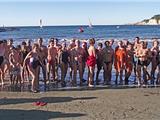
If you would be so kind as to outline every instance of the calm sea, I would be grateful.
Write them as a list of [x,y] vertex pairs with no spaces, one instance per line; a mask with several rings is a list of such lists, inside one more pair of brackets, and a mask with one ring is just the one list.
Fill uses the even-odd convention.
[[116,39],[129,39],[131,42],[134,38],[134,37],[138,36],[144,39],[146,38],[149,39],[157,37],[155,38],[160,38],[160,26],[142,26],[124,25],[103,25],[99,26],[93,26],[93,28],[92,29],[87,26],[83,26],[84,31],[83,33],[79,33],[78,30],[80,27],[81,26],[44,26],[42,30],[38,27],[18,27],[19,30],[5,32],[1,32],[0,35],[0,39],[5,39],[12,38],[14,39],[16,44],[19,43],[20,43],[24,40],[28,39],[32,39],[33,41],[40,37],[43,37],[45,42],[46,43],[47,43],[49,38],[54,37],[61,39],[66,39],[77,38],[82,39],[95,38],[98,40],[111,38]]

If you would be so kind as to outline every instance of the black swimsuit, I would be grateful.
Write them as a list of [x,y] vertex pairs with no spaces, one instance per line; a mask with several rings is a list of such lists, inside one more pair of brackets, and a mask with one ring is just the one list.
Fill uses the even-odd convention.
[[23,52],[22,50],[23,61],[25,59],[28,53],[28,52],[24,50]]
[[0,56],[0,66],[1,66],[4,60],[4,57],[2,56]]
[[62,63],[63,61],[66,65],[69,61],[68,58],[69,57],[69,53],[67,51],[63,51],[62,54]]
[[146,61],[148,60],[142,61],[138,59],[138,65],[143,66],[148,66],[148,61]]

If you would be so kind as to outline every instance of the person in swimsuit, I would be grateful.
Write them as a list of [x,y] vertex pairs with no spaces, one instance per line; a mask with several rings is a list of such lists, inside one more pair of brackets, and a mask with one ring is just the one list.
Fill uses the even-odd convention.
[[156,57],[157,61],[158,72],[157,75],[156,84],[159,85],[160,83],[160,47],[158,50],[157,59]]
[[[27,46],[26,42],[23,41],[21,45],[21,49],[22,59],[22,63],[21,64],[23,68],[23,63],[25,58],[30,51]],[[22,82],[24,83],[25,78],[24,80],[25,74],[25,72],[27,76],[25,77],[27,77],[27,81],[29,81],[29,72],[27,68],[28,67],[24,68],[24,69],[21,73]]]
[[122,41],[119,41],[118,43],[118,47],[116,47],[115,52],[115,58],[114,56],[115,59],[114,64],[116,71],[116,77],[115,84],[117,85],[118,81],[118,77],[120,74],[120,84],[123,84],[123,79],[122,78],[124,69],[125,71],[126,61],[126,51],[124,47],[123,48],[123,44]]
[[132,72],[133,64],[134,60],[133,62],[134,57],[133,59],[134,55],[133,48],[133,45],[130,43],[128,43],[126,50],[126,67],[125,74],[125,78],[124,82],[125,80],[125,85],[128,85],[129,80],[128,80]]
[[62,48],[59,52],[60,56],[59,54],[60,58],[60,61],[59,62],[61,70],[61,83],[62,87],[65,87],[66,85],[65,79],[67,72],[70,59],[70,55],[67,49],[67,46],[65,42],[62,43]]
[[153,47],[151,49],[152,59],[151,64],[152,62],[152,65],[151,69],[152,67],[151,72],[151,78],[152,76],[151,84],[154,84],[155,75],[155,71],[157,67],[158,63],[158,59],[159,49],[159,42],[156,40],[154,40],[153,43]]
[[39,88],[38,87],[39,69],[41,63],[42,65],[42,61],[40,55],[41,54],[40,51],[39,45],[36,43],[34,43],[33,46],[32,51],[28,53],[28,54],[24,60],[23,67],[24,69],[26,65],[27,66],[30,74],[32,77],[32,84],[31,91],[35,93],[38,92]]
[[[55,71],[55,80],[58,80],[58,72],[59,66],[58,62],[59,60],[59,56],[56,57]],[[54,40],[54,46],[57,50],[58,53],[61,48],[62,48],[61,44],[58,43],[58,39],[56,38],[52,39]]]
[[[82,76],[84,75],[86,66],[86,61],[88,56],[88,52],[87,43],[88,42],[84,41],[82,43],[82,48],[84,52],[82,58]],[[82,82],[86,82],[86,80],[85,80],[83,76],[83,80]]]
[[[71,52],[74,47],[76,47],[75,40],[76,39],[72,39],[70,42],[69,47],[68,45],[68,50],[71,57],[72,52],[71,54]],[[73,75],[73,71],[71,63],[71,61],[69,66],[70,76],[70,81],[72,81],[72,75],[73,77],[72,73]]]
[[96,39],[92,38],[90,39],[89,40],[89,45],[90,45],[88,49],[88,53],[89,55],[86,62],[88,67],[89,74],[88,85],[89,87],[93,87],[94,77],[94,73],[96,62],[96,50],[94,46],[95,42],[95,40]]
[[114,58],[114,51],[110,45],[110,42],[109,41],[105,41],[104,45],[105,43],[105,48],[103,49],[101,57],[102,57],[103,68],[104,70],[103,76],[104,80],[104,85],[107,85],[105,84],[110,85],[111,83],[112,70],[112,66]]
[[103,54],[103,51],[102,53],[103,48],[103,44],[102,43],[98,43],[98,47],[96,51],[97,55],[97,61],[96,59],[97,66],[96,79],[96,85],[99,85],[99,79],[98,79],[101,68],[102,70],[103,64],[103,56],[102,58]]
[[[42,62],[41,67],[40,67],[42,70],[43,78],[45,86],[46,84],[46,64],[48,51],[47,47],[44,45],[43,44],[43,38],[39,38],[37,42],[38,46],[39,44],[39,49],[41,54],[40,55]],[[39,75],[40,73],[40,68],[39,70]],[[39,81],[39,78],[38,79]]]
[[56,60],[58,53],[57,49],[54,47],[54,40],[51,39],[49,42],[48,52],[47,61],[47,76],[50,83],[50,71],[52,71],[53,80],[51,81],[55,81],[55,70]]
[[14,84],[15,80],[17,85],[19,81],[20,85],[21,85],[21,69],[22,55],[21,57],[19,50],[18,52],[18,48],[13,47],[11,50],[11,52],[9,56],[10,68],[10,79],[11,85]]
[[5,84],[4,83],[4,73],[5,75],[4,70],[4,60],[5,58],[4,57],[6,52],[6,48],[3,41],[0,41],[0,75],[1,85]]
[[137,74],[137,68],[138,64],[137,66],[138,60],[138,58],[137,58],[135,53],[139,50],[141,45],[140,44],[140,38],[139,37],[135,37],[134,44],[134,48],[133,46],[134,52],[134,69],[133,67],[135,76],[135,80],[136,82]]
[[[138,59],[138,64],[137,68],[138,78],[139,82],[138,80],[138,86],[142,86],[140,85],[145,84],[146,86],[147,82],[147,71],[148,61],[149,51],[146,47],[145,49],[145,42],[143,41],[141,41],[141,45],[140,48],[136,53],[136,55]],[[141,68],[143,71],[143,80],[144,80],[142,83],[141,78]]]
[[3,67],[4,72],[4,78],[6,75],[5,74],[7,74],[9,72],[10,75],[10,68],[9,59],[9,55],[11,52],[12,47],[14,47],[13,44],[13,39],[9,39],[6,41],[5,39],[3,42],[5,46],[4,62],[3,65],[4,69]]
[[83,78],[82,74],[83,76],[83,67],[82,69],[83,66],[82,57],[84,53],[84,49],[83,51],[82,47],[80,47],[80,41],[78,40],[75,41],[76,47],[74,47],[71,51],[71,64],[70,62],[73,73],[73,77],[70,78],[74,78],[72,80],[72,85],[75,86],[77,85],[77,69],[79,71],[80,85],[81,87],[83,83],[82,82]]

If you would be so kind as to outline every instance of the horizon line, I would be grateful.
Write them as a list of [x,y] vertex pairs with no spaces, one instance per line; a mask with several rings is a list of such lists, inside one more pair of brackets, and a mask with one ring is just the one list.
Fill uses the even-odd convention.
[[[63,24],[60,24],[56,25],[43,25],[43,27],[57,26],[90,26],[87,24],[82,24],[84,25],[80,24],[65,24],[67,25]],[[38,25],[1,25],[0,27],[41,27]],[[131,24],[95,24],[91,26],[109,26],[116,25],[114,26],[118,25],[120,26],[121,25],[133,25]]]

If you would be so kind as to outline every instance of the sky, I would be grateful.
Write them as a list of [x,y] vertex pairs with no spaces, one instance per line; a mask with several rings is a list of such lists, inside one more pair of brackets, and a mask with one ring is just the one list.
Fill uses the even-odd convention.
[[89,19],[90,19],[93,25],[118,25],[139,22],[137,21],[141,21],[144,19],[151,18],[153,15],[160,14],[160,0],[0,0],[0,26],[4,25],[7,26],[38,26],[39,24],[39,20],[42,19],[43,23],[43,25],[51,26],[58,25],[85,25],[89,24]]

